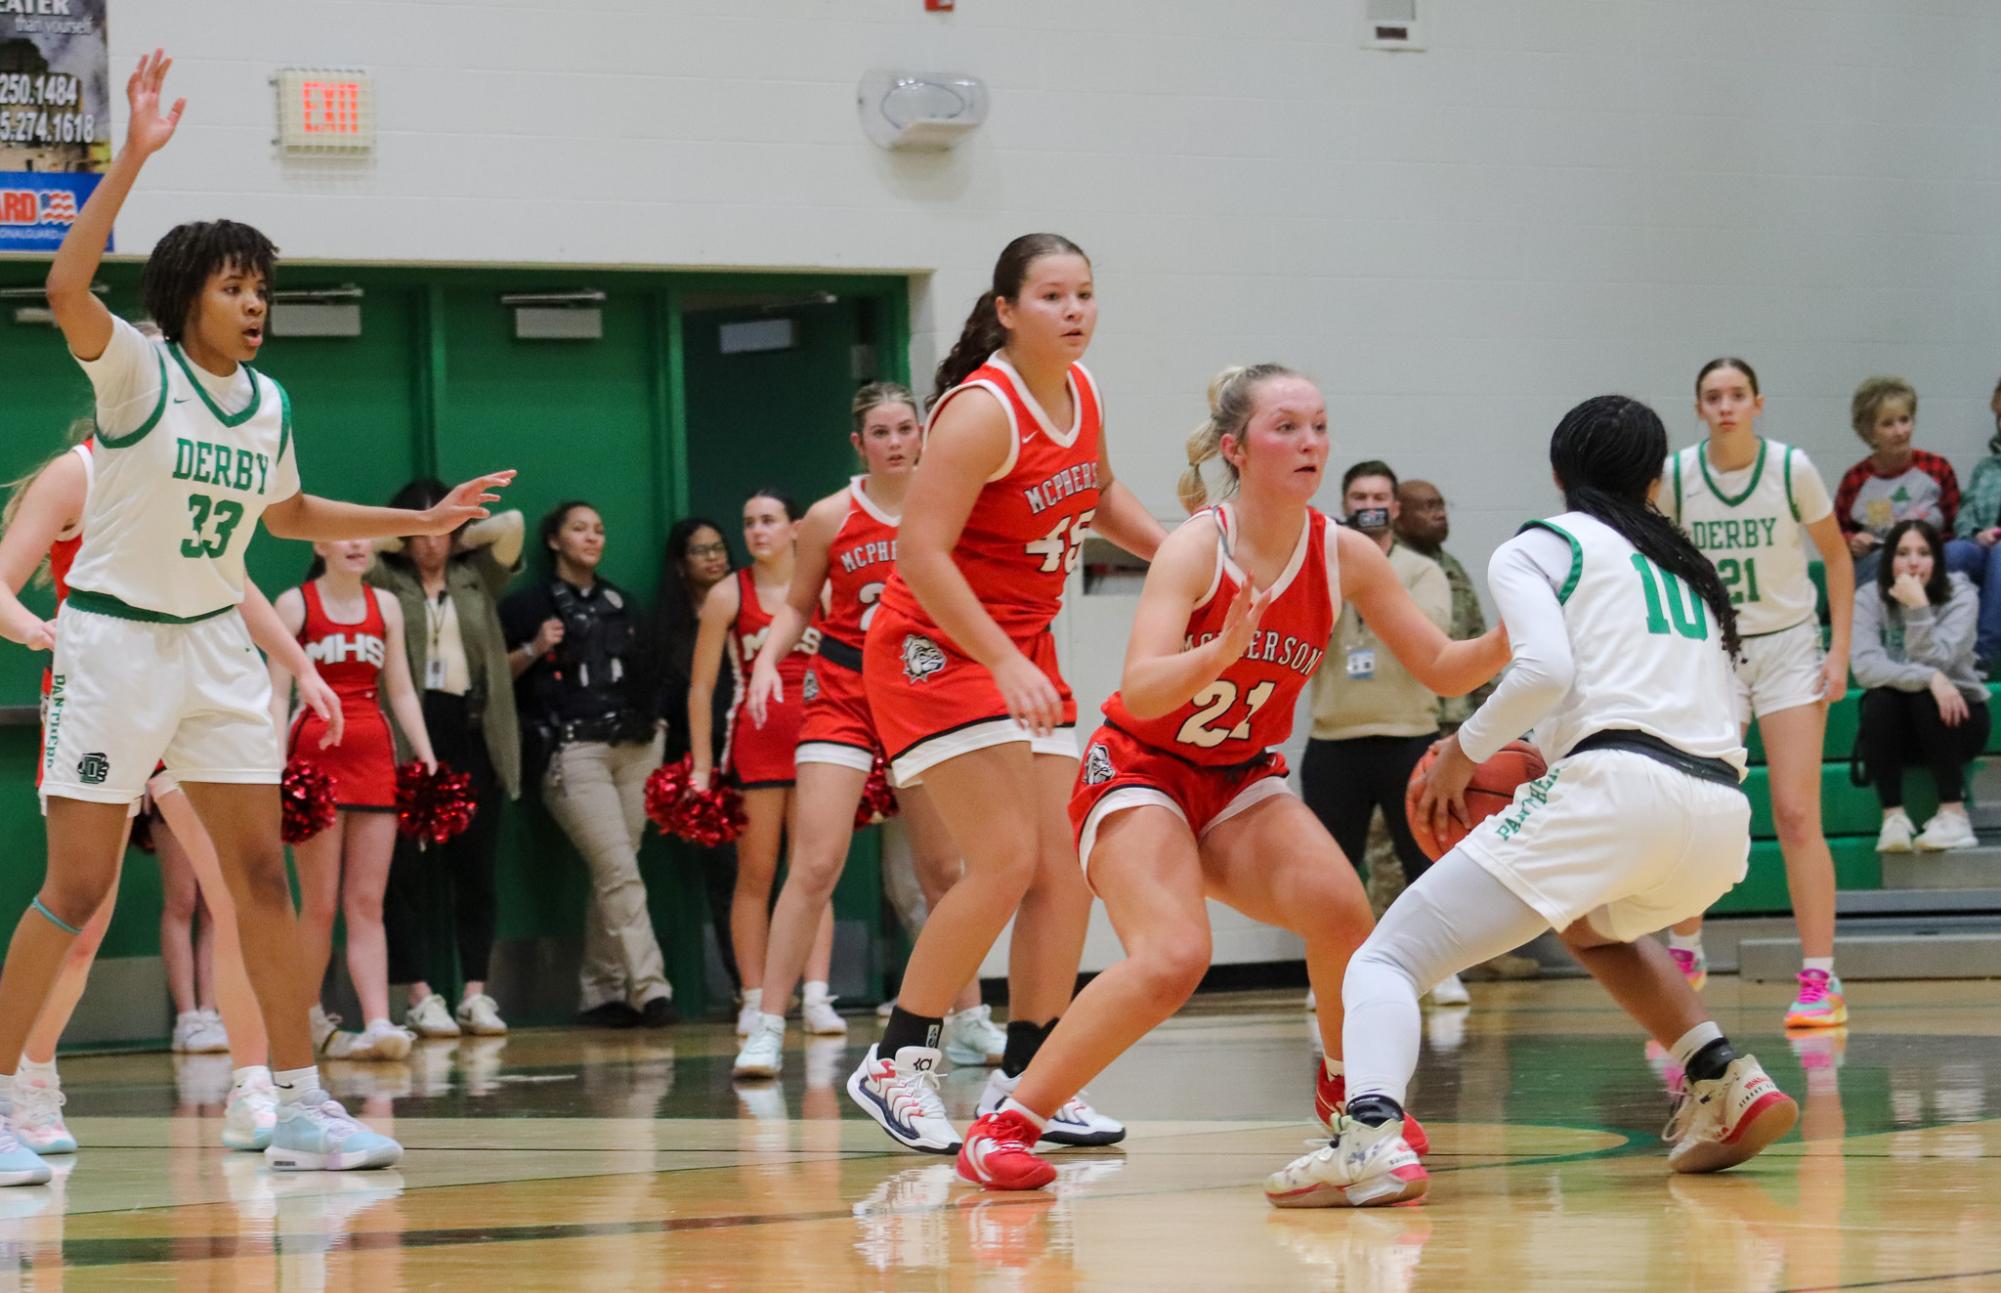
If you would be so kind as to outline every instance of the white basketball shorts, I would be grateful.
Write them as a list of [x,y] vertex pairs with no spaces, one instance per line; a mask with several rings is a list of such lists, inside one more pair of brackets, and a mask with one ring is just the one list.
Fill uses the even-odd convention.
[[1735,665],[1735,706],[1740,727],[1749,723],[1752,718],[1818,702],[1821,696],[1823,656],[1820,646],[1818,622],[1810,620],[1786,630],[1742,639],[1743,656]]
[[1750,804],[1742,790],[1695,777],[1641,754],[1618,750],[1593,750],[1558,761],[1543,778],[1520,786],[1510,806],[1481,823],[1458,846],[1559,931],[1584,917],[1600,935],[1625,943],[1705,911],[1744,877],[1748,868]]
[[278,783],[284,754],[270,711],[270,684],[266,666],[235,610],[194,623],[156,623],[64,607],[60,615],[43,743],[42,795],[105,803],[129,803],[138,799],[162,759],[179,782]]

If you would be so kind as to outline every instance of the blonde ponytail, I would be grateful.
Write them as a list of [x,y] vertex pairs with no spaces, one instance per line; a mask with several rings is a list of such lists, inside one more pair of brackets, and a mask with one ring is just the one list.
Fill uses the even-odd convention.
[[[1186,439],[1187,468],[1181,476],[1177,488],[1179,500],[1191,515],[1208,503],[1210,496],[1203,468],[1210,461],[1221,457],[1221,439],[1226,435],[1241,436],[1255,408],[1255,391],[1265,381],[1274,377],[1295,375],[1282,364],[1269,363],[1229,366],[1214,376],[1208,387],[1209,418]],[[1237,480],[1236,468],[1225,461],[1226,484],[1218,497],[1226,498],[1235,492]]]
[[[95,432],[95,418],[80,418],[73,421],[67,431],[64,449],[45,460],[15,480],[0,486],[9,492],[4,505],[0,507],[0,534],[11,526],[28,491],[45,471]],[[32,577],[34,586],[46,586],[50,580],[48,565],[45,556]]]

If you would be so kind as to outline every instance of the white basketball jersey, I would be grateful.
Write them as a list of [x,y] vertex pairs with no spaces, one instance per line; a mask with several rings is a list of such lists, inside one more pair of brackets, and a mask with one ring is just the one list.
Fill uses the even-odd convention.
[[1781,443],[1761,439],[1757,458],[1739,492],[1726,495],[1709,466],[1704,444],[1698,443],[1674,454],[1665,466],[1664,512],[1686,529],[1697,548],[1716,565],[1738,614],[1740,635],[1757,636],[1786,630],[1815,618],[1816,591],[1810,577],[1800,503],[1795,499],[1794,473],[1812,470],[1801,451]]
[[151,349],[160,374],[158,400],[142,424],[123,435],[97,434],[92,486],[85,513],[83,541],[69,577],[78,608],[168,622],[204,618],[239,603],[244,591],[244,553],[266,507],[299,492],[287,397],[275,380],[248,368],[253,393],[247,406],[235,414],[223,414],[173,343],[156,343]]
[[1606,729],[1638,730],[1696,756],[1725,759],[1742,769],[1745,759],[1734,709],[1734,668],[1721,647],[1721,631],[1708,607],[1688,584],[1639,553],[1624,536],[1591,516],[1574,512],[1529,524],[1555,532],[1571,544],[1571,570],[1558,595],[1575,665],[1572,686],[1557,708],[1536,725],[1536,743],[1552,763],[1585,737]]

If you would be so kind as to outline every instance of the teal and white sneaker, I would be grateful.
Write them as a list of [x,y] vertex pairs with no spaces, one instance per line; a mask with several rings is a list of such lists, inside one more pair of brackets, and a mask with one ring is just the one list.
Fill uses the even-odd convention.
[[367,1129],[323,1090],[307,1092],[297,1103],[280,1103],[271,1141],[265,1152],[267,1160],[275,1170],[316,1170],[339,1171],[390,1167],[400,1161],[403,1149],[396,1141]]
[[66,1125],[61,1112],[66,1100],[58,1082],[37,1083],[17,1075],[10,1121],[17,1138],[24,1146],[38,1154],[72,1154],[78,1149],[77,1141]]
[[243,1151],[264,1151],[272,1144],[277,1117],[277,1095],[267,1069],[260,1069],[241,1084],[233,1087],[227,1099],[221,1142],[225,1148]]
[[32,1150],[23,1145],[14,1132],[10,1118],[0,1118],[0,1186],[32,1185],[47,1184],[53,1177],[52,1167]]

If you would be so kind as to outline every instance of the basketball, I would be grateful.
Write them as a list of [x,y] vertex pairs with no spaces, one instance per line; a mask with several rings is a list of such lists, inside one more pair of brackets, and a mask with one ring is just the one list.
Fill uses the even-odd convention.
[[[1464,796],[1474,826],[1510,804],[1519,785],[1543,776],[1548,768],[1538,749],[1522,740],[1512,741],[1477,768]],[[1437,757],[1435,745],[1418,762],[1407,785],[1406,804],[1407,818],[1416,841],[1430,860],[1437,861],[1470,832],[1471,827],[1449,818],[1444,838],[1434,838],[1428,820],[1421,820],[1415,811],[1418,789]]]

